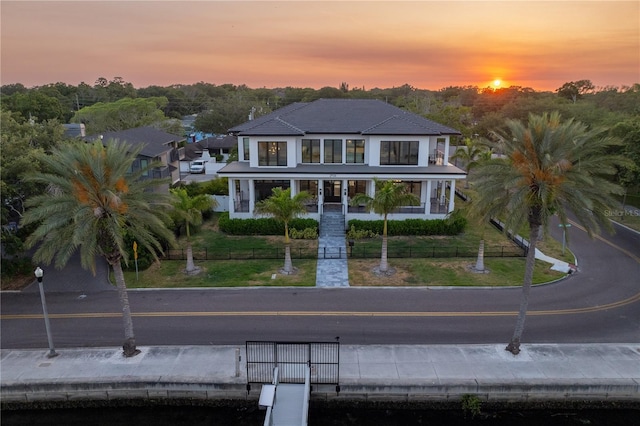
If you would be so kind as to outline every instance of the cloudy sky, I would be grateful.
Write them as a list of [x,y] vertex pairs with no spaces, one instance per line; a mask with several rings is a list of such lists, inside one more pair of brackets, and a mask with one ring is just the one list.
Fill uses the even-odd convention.
[[245,84],[250,87],[336,87],[345,81],[352,87],[384,88],[409,84],[418,88],[435,90],[452,85],[490,86],[498,78],[503,86],[521,86],[553,91],[567,81],[590,79],[597,87],[630,85],[640,82],[640,1],[632,1],[244,1],[0,1],[1,28],[0,83],[21,83],[29,87],[57,82],[94,84],[98,77],[120,77],[138,87],[205,82],[216,84]]

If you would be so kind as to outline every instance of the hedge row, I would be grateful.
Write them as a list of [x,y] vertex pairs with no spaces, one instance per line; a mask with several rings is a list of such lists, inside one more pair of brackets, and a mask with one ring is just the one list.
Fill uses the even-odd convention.
[[[426,220],[420,219],[388,220],[388,236],[419,235],[457,235],[463,232],[467,224],[467,220],[463,217],[457,216],[452,218],[442,219],[430,219]],[[350,220],[348,224],[350,230],[353,226],[356,231],[368,231],[376,234],[383,235],[384,220],[367,221],[359,220]]]
[[[220,231],[232,235],[284,235],[284,224],[272,218],[230,219],[228,212],[224,212],[220,216],[218,224]],[[290,231],[294,229],[298,231],[303,231],[309,228],[314,229],[317,233],[318,227],[318,223],[316,220],[307,218],[295,218],[289,224]]]

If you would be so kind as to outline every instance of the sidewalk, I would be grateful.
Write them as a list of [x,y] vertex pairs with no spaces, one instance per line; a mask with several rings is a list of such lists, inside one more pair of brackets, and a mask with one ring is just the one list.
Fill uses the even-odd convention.
[[[519,355],[515,356],[505,350],[502,344],[478,345],[340,345],[340,394],[336,393],[334,386],[315,385],[310,398],[346,400],[397,401],[415,402],[457,400],[466,394],[477,395],[482,401],[622,401],[640,404],[640,344],[523,344]],[[244,345],[238,346],[188,346],[140,347],[142,353],[132,358],[123,358],[121,348],[87,348],[59,349],[57,358],[46,358],[48,350],[1,350],[0,395],[3,403],[46,401],[185,398],[206,399],[258,399],[260,385],[254,385],[247,395]]]

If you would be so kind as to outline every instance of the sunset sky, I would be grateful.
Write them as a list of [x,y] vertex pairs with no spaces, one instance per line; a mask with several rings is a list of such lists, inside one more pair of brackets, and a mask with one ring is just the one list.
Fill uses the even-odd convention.
[[351,87],[385,88],[409,84],[417,88],[434,90],[453,85],[492,86],[497,78],[503,86],[520,86],[552,91],[569,81],[589,79],[598,87],[640,84],[640,1],[349,1],[52,1],[0,1],[1,28],[0,83],[21,83],[28,87],[58,82],[94,84],[98,77],[121,77],[138,88],[153,85],[189,84],[202,81],[214,84],[245,84],[252,88],[339,86],[344,81]]

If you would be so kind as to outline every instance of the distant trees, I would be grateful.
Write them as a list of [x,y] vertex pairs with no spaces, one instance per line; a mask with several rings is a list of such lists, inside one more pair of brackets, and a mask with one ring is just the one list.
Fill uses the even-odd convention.
[[97,103],[91,106],[85,107],[75,113],[72,122],[79,123],[85,123],[87,134],[97,134],[101,132],[116,131],[162,123],[167,120],[162,109],[168,102],[167,98],[161,97],[155,98],[124,98],[114,102],[104,103]]
[[555,90],[559,95],[570,100],[574,103],[586,93],[593,91],[595,87],[590,80],[580,80],[565,83],[559,88]]

